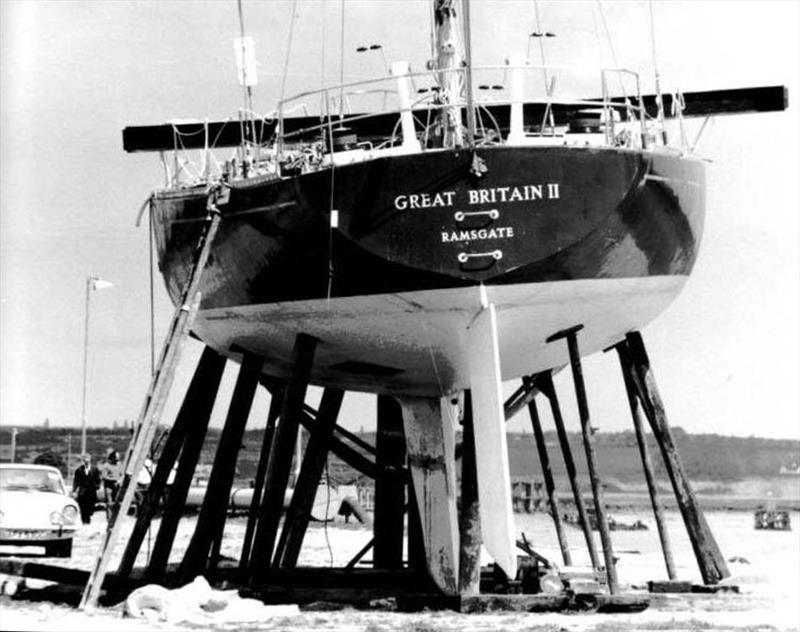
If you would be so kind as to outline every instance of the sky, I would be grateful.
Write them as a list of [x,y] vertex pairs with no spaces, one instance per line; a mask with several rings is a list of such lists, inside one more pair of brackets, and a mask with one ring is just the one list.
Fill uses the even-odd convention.
[[[241,106],[232,41],[239,29],[235,0],[150,2],[40,2],[0,1],[0,426],[31,425],[80,426],[82,397],[86,277],[97,274],[115,287],[90,293],[86,419],[91,427],[137,417],[149,383],[151,354],[148,231],[134,226],[138,208],[162,179],[156,154],[124,154],[121,142],[122,127],[189,118],[228,118]],[[717,117],[702,135],[697,151],[709,161],[705,232],[696,268],[676,302],[642,331],[671,424],[693,432],[800,438],[800,198],[799,194],[800,2],[693,2],[653,2],[656,59],[665,90],[696,90],[782,84],[790,89],[790,109],[775,114]],[[255,39],[260,83],[255,89],[254,109],[269,112],[280,95],[286,67],[285,95],[319,87],[322,73],[329,84],[380,76],[384,63],[379,53],[356,53],[356,47],[380,42],[388,60],[406,59],[420,71],[430,53],[427,1],[297,0],[291,54],[287,57],[292,2],[264,0],[244,3],[246,30]],[[545,49],[547,64],[575,65],[588,75],[604,64],[649,71],[644,90],[652,90],[652,51],[647,2],[602,2],[614,53],[605,37],[596,2],[537,2],[542,29],[556,33]],[[507,55],[526,55],[529,33],[536,29],[535,2],[472,2],[474,64],[502,64]],[[607,431],[629,430],[631,423],[616,358],[601,353],[585,358],[584,367],[593,425]],[[374,426],[375,397],[348,393],[339,422],[354,430]],[[172,421],[200,351],[200,344],[187,343],[163,421]],[[173,311],[158,275],[154,289],[157,350]],[[565,371],[556,380],[570,429],[578,430],[571,380]],[[221,425],[238,367],[229,363],[211,423]],[[269,396],[258,392],[248,426],[264,425]],[[511,430],[530,431],[526,412],[508,424]],[[537,47],[532,48],[532,63],[540,63]],[[310,402],[318,401],[319,389],[311,389]],[[545,428],[553,427],[543,410]]]

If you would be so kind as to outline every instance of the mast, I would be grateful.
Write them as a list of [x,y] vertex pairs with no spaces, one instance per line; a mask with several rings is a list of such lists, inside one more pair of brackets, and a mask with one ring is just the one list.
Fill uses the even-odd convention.
[[438,75],[439,90],[438,101],[444,107],[440,116],[442,147],[460,147],[464,146],[463,131],[459,103],[461,99],[463,84],[460,71],[462,67],[463,61],[458,41],[458,22],[455,8],[457,0],[434,0],[434,35],[436,56],[433,62]]
[[465,59],[464,63],[465,71],[466,111],[467,125],[467,142],[470,147],[474,147],[476,126],[474,104],[472,66],[471,37],[470,4],[471,0],[462,0],[464,23],[464,51]]

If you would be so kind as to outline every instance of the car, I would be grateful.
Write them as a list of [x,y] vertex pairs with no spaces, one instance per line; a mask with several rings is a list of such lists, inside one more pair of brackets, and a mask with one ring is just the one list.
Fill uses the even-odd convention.
[[46,557],[71,557],[74,533],[79,523],[79,506],[68,494],[60,471],[54,467],[40,465],[18,464],[0,464],[0,545],[44,547]]

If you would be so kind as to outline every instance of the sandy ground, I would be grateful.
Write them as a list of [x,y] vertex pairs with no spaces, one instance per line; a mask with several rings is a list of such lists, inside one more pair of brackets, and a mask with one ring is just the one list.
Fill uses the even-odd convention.
[[[793,532],[754,531],[751,512],[712,512],[706,515],[726,558],[741,560],[728,563],[733,576],[726,583],[738,585],[742,594],[653,596],[651,607],[643,613],[624,615],[592,614],[525,614],[505,613],[466,615],[450,612],[425,612],[414,614],[347,610],[328,612],[304,612],[290,617],[265,615],[259,622],[226,621],[218,615],[205,615],[185,623],[156,623],[124,617],[121,608],[103,608],[87,613],[63,606],[0,597],[0,630],[113,630],[122,632],[128,630],[326,630],[436,632],[494,630],[560,632],[599,632],[656,630],[800,630],[800,513],[792,514]],[[647,531],[617,532],[612,533],[620,580],[633,590],[644,586],[648,579],[667,579],[653,522],[644,511],[632,514],[614,513],[619,520],[641,519],[652,527]],[[318,523],[309,529],[300,564],[343,566],[371,537],[371,530],[357,525],[336,523],[324,527]],[[517,515],[517,529],[525,532],[537,550],[554,561],[560,558],[550,517],[542,514]],[[104,527],[103,515],[97,512],[93,524],[82,528],[75,541],[72,559],[53,562],[89,570]],[[680,578],[699,582],[699,574],[678,513],[668,513],[669,529]],[[221,553],[237,559],[245,520],[236,518],[229,520]],[[178,562],[197,520],[188,516],[182,522],[173,559]],[[575,564],[588,562],[579,530],[567,531]],[[139,563],[144,563],[148,548],[145,542]]]

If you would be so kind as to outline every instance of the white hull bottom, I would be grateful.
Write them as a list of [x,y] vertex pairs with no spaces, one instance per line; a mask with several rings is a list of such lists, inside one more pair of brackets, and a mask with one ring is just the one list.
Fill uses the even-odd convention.
[[597,279],[449,289],[201,310],[193,329],[206,344],[237,360],[245,350],[265,357],[264,373],[279,377],[288,376],[295,337],[300,332],[319,338],[311,381],[315,384],[357,391],[438,397],[470,387],[469,328],[487,303],[495,306],[501,377],[504,381],[569,363],[565,342],[546,344],[546,337],[575,324],[585,325],[578,338],[582,355],[594,353],[619,341],[628,331],[640,329],[666,308],[684,285],[687,277],[675,275],[619,279]]
[[618,342],[628,331],[640,329],[668,305],[685,284],[686,276],[654,276],[641,278],[584,280],[453,289],[251,306],[201,311],[195,329],[202,339],[222,353],[234,356],[246,351],[266,357],[265,372],[272,375],[287,375],[295,336],[302,333],[319,338],[312,373],[312,382],[346,389],[390,393],[398,397],[402,407],[410,468],[422,527],[428,567],[432,578],[446,594],[458,594],[459,559],[454,440],[456,413],[447,395],[471,388],[481,529],[484,546],[510,578],[516,575],[516,550],[501,381],[568,364],[567,346],[563,341],[547,344],[547,337],[580,323],[580,350],[587,355]]

